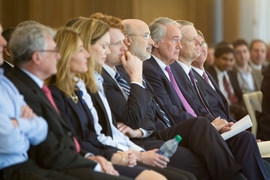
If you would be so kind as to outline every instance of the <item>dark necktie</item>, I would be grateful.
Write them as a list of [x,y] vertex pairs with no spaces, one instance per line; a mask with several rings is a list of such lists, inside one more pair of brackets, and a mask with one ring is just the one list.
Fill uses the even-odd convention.
[[210,82],[208,77],[206,73],[204,72],[203,71],[203,75],[202,75],[205,81],[210,85]]
[[[167,116],[165,112],[161,109],[158,103],[153,99],[153,101],[156,105],[156,108],[158,109],[155,109],[161,113],[161,115],[165,121],[167,126],[170,127],[171,125],[170,121]],[[146,82],[144,78],[143,78],[142,82],[143,80],[143,85],[146,89],[147,87]]]
[[121,76],[120,73],[116,72],[115,77],[115,78],[117,82],[122,88],[127,95],[129,96],[130,92],[130,88],[127,82],[126,83],[126,79],[125,81]]
[[[50,89],[44,84],[43,83],[42,89],[45,94],[52,105],[57,112],[59,115],[60,113],[52,97]],[[76,149],[77,152],[80,152],[80,146],[76,138],[74,136],[73,139]]]
[[187,112],[191,114],[192,116],[197,117],[197,116],[194,111],[186,100],[179,88],[177,84],[173,75],[169,66],[167,66],[166,65],[165,70],[168,72],[170,81],[173,87],[178,95],[184,106]]
[[195,90],[200,100],[204,107],[207,111],[207,112],[213,116],[214,117],[213,115],[206,104],[202,96],[201,97],[201,93],[198,88],[196,81],[197,81],[192,70],[190,70],[189,75],[194,88],[195,88]]
[[236,97],[234,93],[232,93],[229,82],[228,82],[226,77],[224,74],[223,79],[224,87],[228,95],[228,97],[231,103],[234,104],[239,102],[238,98]]

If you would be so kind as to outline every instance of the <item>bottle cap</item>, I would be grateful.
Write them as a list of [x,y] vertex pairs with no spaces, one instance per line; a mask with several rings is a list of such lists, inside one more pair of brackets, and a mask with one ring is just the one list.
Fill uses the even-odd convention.
[[179,142],[183,139],[182,138],[180,135],[176,135],[175,138],[176,141]]

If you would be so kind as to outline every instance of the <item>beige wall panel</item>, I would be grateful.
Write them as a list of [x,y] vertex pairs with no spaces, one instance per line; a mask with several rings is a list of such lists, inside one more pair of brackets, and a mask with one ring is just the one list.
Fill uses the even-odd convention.
[[155,18],[162,17],[168,17],[174,19],[187,19],[188,10],[187,8],[189,0],[165,0],[167,1],[161,0],[133,0],[134,16],[134,18],[140,19],[144,21],[148,24],[154,20]]
[[240,27],[240,11],[239,13],[240,7],[240,1],[238,0],[223,0],[223,34],[224,40],[232,42],[233,41],[237,38],[239,37]]

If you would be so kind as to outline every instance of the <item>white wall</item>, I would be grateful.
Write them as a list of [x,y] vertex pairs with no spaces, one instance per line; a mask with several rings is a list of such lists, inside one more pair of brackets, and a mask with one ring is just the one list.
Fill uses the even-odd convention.
[[269,43],[270,41],[270,1],[268,0],[241,0],[240,3],[240,34],[241,38],[245,38],[249,43],[252,39],[258,38],[263,40],[267,43]]

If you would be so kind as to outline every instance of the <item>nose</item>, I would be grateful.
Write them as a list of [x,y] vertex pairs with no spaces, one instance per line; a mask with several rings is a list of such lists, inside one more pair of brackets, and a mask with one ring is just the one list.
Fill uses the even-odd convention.
[[151,37],[150,39],[149,37],[148,42],[150,45],[154,45],[154,41]]
[[179,40],[177,44],[177,49],[182,49],[182,47],[181,40]]
[[125,46],[124,42],[122,42],[122,46],[121,50],[123,51],[127,51],[128,50],[126,44]]
[[109,48],[107,48],[106,55],[110,54],[111,52]]
[[89,58],[90,56],[90,55],[85,49],[86,58]]
[[7,45],[7,42],[1,34],[0,36],[0,45],[3,47]]
[[61,55],[58,51],[56,54],[57,59],[60,59],[61,57]]

